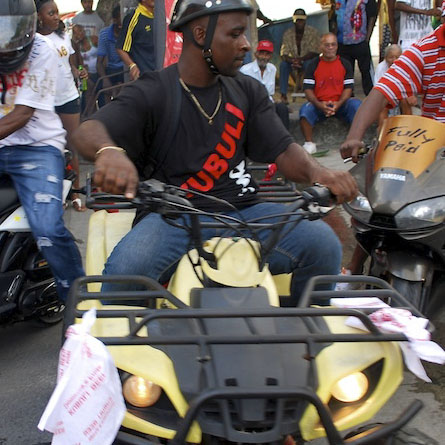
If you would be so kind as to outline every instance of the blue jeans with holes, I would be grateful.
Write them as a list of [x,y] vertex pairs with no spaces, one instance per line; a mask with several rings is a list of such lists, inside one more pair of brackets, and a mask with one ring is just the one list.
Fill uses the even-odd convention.
[[71,234],[65,227],[63,219],[62,193],[65,161],[61,152],[57,148],[50,146],[39,147],[25,146],[0,147],[0,174],[7,174],[11,177],[25,212],[34,237],[40,250],[47,261],[56,280],[57,291],[60,299],[65,301],[71,284],[76,278],[84,275],[80,254]]
[[[165,222],[159,214],[151,213],[143,219],[120,241],[111,254],[105,266],[104,274],[114,275],[118,274],[145,275],[162,283],[168,281],[174,271],[178,261],[190,247],[190,239],[184,230],[172,226]],[[340,273],[342,250],[339,240],[330,227],[322,221],[303,221],[291,229],[277,244],[268,259],[269,267],[272,274],[293,273],[291,289],[291,305],[296,305],[308,279],[316,275],[327,274],[336,274]],[[288,212],[289,208],[283,204],[271,203],[260,203],[240,210],[242,217],[246,221],[265,216]],[[221,235],[223,231],[218,229],[202,229],[203,240]],[[258,235],[263,242],[271,232],[263,229]],[[119,285],[104,284],[103,290],[118,290]],[[239,218],[239,212],[226,212],[228,215]],[[287,232],[292,225],[288,224],[283,233]],[[212,220],[207,217],[201,217],[203,221]],[[273,220],[266,220],[262,222],[270,222]]]

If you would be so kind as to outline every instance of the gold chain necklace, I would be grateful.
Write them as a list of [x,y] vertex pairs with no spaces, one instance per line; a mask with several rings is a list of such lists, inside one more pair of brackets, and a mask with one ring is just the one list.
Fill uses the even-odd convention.
[[219,86],[219,96],[217,104],[215,109],[212,115],[208,115],[205,111],[196,97],[187,86],[182,79],[183,78],[179,78],[180,83],[184,90],[188,93],[200,112],[208,121],[209,125],[213,125],[213,120],[219,111],[220,108],[222,103],[222,93],[220,85]]

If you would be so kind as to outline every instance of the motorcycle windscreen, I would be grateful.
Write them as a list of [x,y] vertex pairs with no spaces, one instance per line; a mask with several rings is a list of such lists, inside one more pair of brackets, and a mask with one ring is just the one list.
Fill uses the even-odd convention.
[[424,117],[411,115],[401,115],[388,118],[383,126],[379,136],[379,143],[376,152],[374,162],[374,173],[384,168],[393,168],[408,171],[416,178],[430,166],[436,158],[437,151],[445,146],[445,128],[444,124]]

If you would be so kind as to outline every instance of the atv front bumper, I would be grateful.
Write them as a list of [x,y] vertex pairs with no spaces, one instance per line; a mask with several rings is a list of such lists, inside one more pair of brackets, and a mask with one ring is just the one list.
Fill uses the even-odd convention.
[[[261,397],[274,398],[292,398],[305,399],[315,406],[326,431],[326,436],[330,445],[363,445],[376,443],[376,441],[390,437],[406,425],[422,409],[423,404],[420,400],[416,400],[396,419],[392,421],[358,434],[353,437],[349,437],[346,442],[340,435],[339,431],[335,428],[330,415],[327,409],[321,401],[310,391],[303,389],[294,389],[269,390],[267,391],[263,390],[255,392],[251,391],[242,393],[237,389],[227,389],[206,391],[194,400],[191,404],[186,416],[182,421],[177,429],[177,433],[173,439],[169,441],[169,445],[185,445],[187,434],[200,409],[204,403],[212,399],[261,398]],[[126,432],[120,431],[116,438],[115,445],[158,445],[158,442],[154,442],[148,439]]]

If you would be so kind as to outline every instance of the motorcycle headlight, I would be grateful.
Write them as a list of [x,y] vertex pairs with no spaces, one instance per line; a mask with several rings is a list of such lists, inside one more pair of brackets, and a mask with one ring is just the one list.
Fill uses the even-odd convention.
[[372,215],[372,209],[368,200],[365,196],[360,193],[357,197],[350,202],[344,204],[346,210],[355,218],[360,221],[367,223],[369,222]]
[[154,405],[159,399],[161,395],[161,387],[154,383],[136,375],[132,375],[123,382],[122,392],[126,401],[132,405],[141,408],[145,408]]
[[409,205],[402,209],[395,217],[396,226],[400,229],[420,229],[443,223],[445,220],[445,196],[435,198],[421,201]]
[[348,403],[352,403],[357,401],[364,397],[368,390],[369,386],[369,382],[367,377],[364,373],[360,372],[356,372],[345,377],[336,382],[331,391],[332,396],[336,399],[342,402]]

